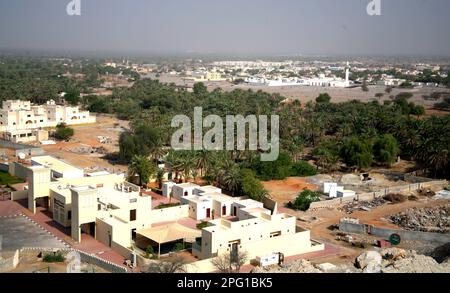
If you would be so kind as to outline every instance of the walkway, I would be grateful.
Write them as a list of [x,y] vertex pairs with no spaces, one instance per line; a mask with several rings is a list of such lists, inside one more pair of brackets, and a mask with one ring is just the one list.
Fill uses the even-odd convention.
[[75,243],[70,235],[70,228],[66,228],[53,221],[49,212],[42,207],[38,207],[35,216],[29,210],[24,207],[24,203],[9,201],[4,202],[0,202],[0,217],[18,214],[23,214],[41,226],[52,234],[72,247],[81,251],[91,254],[93,254],[100,258],[111,262],[120,266],[125,267],[124,264],[125,258],[104,244],[96,240],[92,237],[88,235],[82,234],[82,243]]

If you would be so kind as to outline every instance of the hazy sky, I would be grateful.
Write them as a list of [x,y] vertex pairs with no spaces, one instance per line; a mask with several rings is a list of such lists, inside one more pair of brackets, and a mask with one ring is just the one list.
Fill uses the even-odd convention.
[[66,15],[66,6],[71,0],[0,0],[0,49],[35,49],[164,53],[183,53],[192,52],[208,54],[296,54],[355,55],[429,55],[450,56],[450,0],[382,0],[382,16],[367,16],[366,7],[370,0],[81,0],[82,16],[70,16]]

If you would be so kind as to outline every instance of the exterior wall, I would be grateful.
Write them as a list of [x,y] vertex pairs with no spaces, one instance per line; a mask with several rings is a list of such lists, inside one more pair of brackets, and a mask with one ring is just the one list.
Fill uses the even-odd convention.
[[[192,196],[194,191],[195,187],[191,186],[192,187],[184,187],[176,185],[175,184],[172,188],[173,193],[173,197],[178,200],[180,200],[184,197]],[[184,194],[187,192],[187,195]]]
[[81,225],[89,223],[96,222],[97,208],[97,202],[98,194],[97,190],[93,189],[88,189],[79,191],[71,190],[72,198],[71,197],[72,207],[72,214],[71,235],[74,240],[81,243]]
[[149,212],[150,217],[149,218],[151,223],[166,222],[170,222],[179,220],[181,218],[185,218],[189,217],[189,206],[187,205],[181,205],[183,206],[170,207],[172,208],[158,209],[149,211]]
[[112,226],[101,219],[97,218],[96,223],[96,228],[97,232],[96,235],[96,239],[100,242],[108,246],[109,247],[111,246],[112,238],[112,230],[113,230]]
[[20,251],[16,250],[13,256],[9,257],[10,258],[4,259],[0,258],[0,273],[5,273],[11,271],[15,269],[19,263],[19,252]]
[[35,213],[36,209],[36,199],[50,196],[50,169],[44,168],[32,168],[28,170],[28,176],[27,176],[29,184],[28,197],[28,207],[31,212]]
[[344,232],[350,233],[361,234],[368,234],[370,230],[370,235],[387,238],[393,234],[399,234],[403,240],[422,241],[426,241],[431,242],[445,244],[450,242],[450,235],[446,234],[428,232],[412,231],[389,229],[371,226],[369,225],[341,222],[339,225],[339,229]]
[[212,201],[200,202],[192,201],[188,201],[189,209],[189,217],[199,221],[207,219],[207,209],[210,209],[211,214],[213,210],[213,208]]
[[[248,255],[249,260],[253,260],[257,257],[263,256],[274,253],[282,253],[287,257],[302,254],[324,250],[324,245],[319,243],[315,243],[310,240],[310,231],[304,231],[293,234],[289,234],[271,238],[266,238],[262,240],[254,241],[249,241],[239,245],[239,251],[245,251]],[[212,253],[203,251],[193,250],[194,255],[204,260],[227,253],[230,253],[230,249],[228,246],[219,248],[215,253]]]
[[[296,225],[296,218],[294,217],[279,214],[275,216],[263,215],[261,217],[266,217],[268,221],[264,222],[257,218],[235,222],[231,222],[222,220],[218,220],[215,222],[217,226],[208,227],[202,230],[202,241],[201,252],[196,252],[201,259],[208,258],[215,256],[220,251],[228,249],[229,242],[238,241],[241,247],[247,247],[260,246],[265,247],[265,241],[270,240],[273,233],[279,233],[281,238],[285,238],[286,235],[295,235],[297,230]],[[309,232],[301,234],[308,238],[306,243],[310,245]],[[286,242],[287,246],[291,246],[292,242]],[[274,252],[269,250],[265,254]],[[214,220],[210,223],[214,224]]]
[[71,225],[71,219],[69,219],[69,212],[71,212],[71,205],[65,197],[51,190],[50,194],[51,202],[52,200],[53,219],[64,227],[70,227]]
[[[215,215],[217,215],[219,217],[226,217],[231,216],[232,212],[232,201],[222,201],[224,202],[214,200],[214,209]],[[223,212],[222,214],[224,206],[226,210],[226,212],[224,215]]]
[[[29,101],[3,101],[3,107],[0,111],[0,132],[8,132],[37,129],[48,127],[53,127],[62,122],[71,125],[91,123],[96,123],[96,117],[91,117],[89,112],[85,111],[80,111],[78,107],[69,107],[59,106],[54,103],[54,101],[49,101],[46,105],[34,106],[33,107]],[[21,137],[11,138],[18,142],[29,142],[32,137]],[[38,139],[40,135],[36,134],[34,140]]]
[[28,199],[28,190],[22,190],[20,191],[15,191],[11,192],[11,199],[12,201],[16,201],[24,199]]
[[29,174],[28,173],[28,168],[19,163],[15,162],[9,165],[9,169],[8,172],[12,175],[20,178],[24,180],[26,180]]
[[166,197],[170,197],[170,193],[172,192],[172,187],[176,184],[172,182],[166,182],[164,183],[163,184],[163,189],[162,187],[163,196]]

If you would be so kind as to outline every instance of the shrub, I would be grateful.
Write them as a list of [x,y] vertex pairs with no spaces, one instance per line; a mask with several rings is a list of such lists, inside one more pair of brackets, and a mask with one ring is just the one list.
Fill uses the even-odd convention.
[[208,225],[208,223],[206,222],[202,222],[198,224],[197,225],[196,227],[201,230],[202,229],[206,228]]
[[174,250],[177,252],[184,250],[185,248],[184,244],[180,243],[176,243],[174,247]]
[[69,140],[74,134],[74,130],[66,125],[65,123],[61,123],[57,125],[55,135],[56,138],[62,140]]
[[60,263],[65,261],[63,254],[59,252],[57,253],[51,253],[45,254],[43,258],[43,262],[48,263]]
[[400,203],[405,202],[408,198],[405,196],[401,194],[389,194],[385,196],[382,198],[393,203]]
[[304,191],[300,193],[293,203],[291,203],[291,207],[295,209],[303,211],[307,211],[310,207],[311,203],[320,201],[321,200],[319,192],[315,192],[310,190],[304,190]]
[[242,194],[251,198],[257,201],[262,201],[267,192],[264,188],[260,181],[256,178],[256,176],[252,170],[248,169],[243,169],[240,171],[241,179],[241,190]]
[[316,102],[319,103],[330,103],[331,99],[331,98],[328,93],[324,93],[320,94],[316,99]]
[[161,204],[155,207],[155,209],[163,209],[168,208],[175,207],[180,205],[180,203],[172,203],[170,204]]
[[305,177],[309,176],[313,176],[317,174],[316,168],[312,166],[308,163],[304,161],[299,161],[295,163],[294,163],[292,167],[292,176]]
[[146,247],[145,253],[146,253],[145,257],[148,258],[153,258],[154,256],[154,250],[152,246],[150,245]]

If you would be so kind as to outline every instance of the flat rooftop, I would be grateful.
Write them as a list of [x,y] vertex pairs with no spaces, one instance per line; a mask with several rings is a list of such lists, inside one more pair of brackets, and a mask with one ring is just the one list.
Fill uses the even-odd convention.
[[209,197],[217,201],[223,202],[230,201],[236,201],[236,199],[232,197],[221,193],[215,192],[208,192],[210,193],[205,193],[200,197]]
[[183,188],[200,188],[200,186],[196,184],[188,182],[188,183],[177,184],[176,186]]
[[77,168],[51,156],[41,156],[37,157],[32,157],[31,160],[32,162],[42,166],[46,166],[55,171],[62,174],[62,173],[70,171],[84,171],[81,169]]

